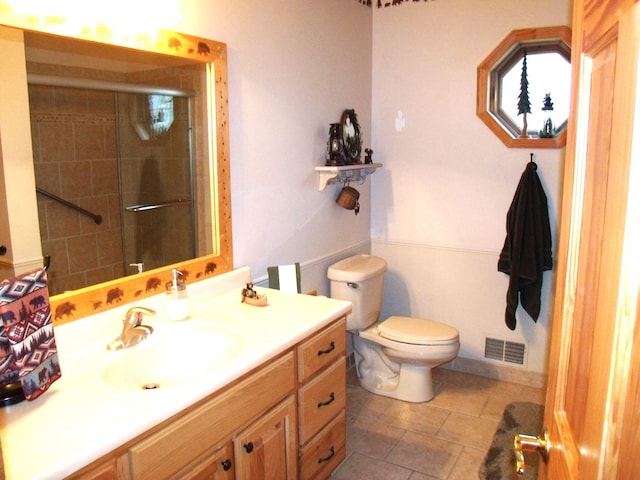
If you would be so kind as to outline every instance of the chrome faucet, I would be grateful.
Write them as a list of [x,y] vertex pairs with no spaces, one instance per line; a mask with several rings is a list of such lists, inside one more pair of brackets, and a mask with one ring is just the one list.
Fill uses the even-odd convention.
[[153,309],[137,306],[129,309],[123,321],[123,330],[119,337],[113,340],[107,345],[107,349],[113,351],[133,346],[141,342],[154,332],[152,326],[142,325],[143,316],[146,315],[153,317],[156,313]]

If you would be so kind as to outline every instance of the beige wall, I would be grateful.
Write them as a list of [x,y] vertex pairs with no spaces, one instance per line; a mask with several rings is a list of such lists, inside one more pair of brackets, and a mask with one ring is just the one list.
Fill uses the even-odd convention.
[[174,24],[176,29],[223,41],[228,45],[233,230],[235,265],[250,265],[254,279],[265,279],[267,266],[300,262],[306,270],[302,280],[304,289],[316,289],[327,294],[326,267],[333,255],[342,255],[345,250],[364,246],[368,249],[370,224],[369,181],[358,188],[361,193],[361,212],[357,216],[335,204],[340,186],[331,185],[323,192],[318,192],[318,180],[313,168],[324,163],[329,124],[338,121],[344,109],[354,108],[359,116],[366,147],[371,144],[371,10],[352,0],[339,0],[262,2],[245,0],[191,0],[179,2],[183,17]]
[[[372,179],[372,250],[390,262],[382,314],[401,313],[432,318],[454,325],[461,333],[461,357],[483,359],[485,336],[528,344],[528,363],[524,370],[546,372],[553,275],[544,274],[543,307],[538,323],[534,324],[523,311],[518,311],[518,328],[513,333],[503,324],[508,277],[497,271],[498,254],[504,242],[506,215],[519,179],[532,152],[539,167],[538,172],[547,194],[554,241],[561,203],[560,194],[564,149],[509,149],[476,117],[476,70],[478,65],[512,29],[570,24],[570,2],[553,0],[491,1],[447,0],[374,11],[372,124],[374,149],[386,166]],[[400,111],[404,120],[404,130],[395,130]],[[532,99],[533,105],[542,104],[542,99]]]

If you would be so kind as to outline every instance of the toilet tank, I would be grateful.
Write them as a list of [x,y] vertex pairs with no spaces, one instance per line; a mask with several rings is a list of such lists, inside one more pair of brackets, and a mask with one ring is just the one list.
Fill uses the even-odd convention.
[[364,254],[346,258],[330,266],[327,274],[330,281],[330,297],[352,302],[352,312],[347,318],[347,330],[363,330],[377,321],[381,310],[384,275],[386,268],[386,261],[379,257]]

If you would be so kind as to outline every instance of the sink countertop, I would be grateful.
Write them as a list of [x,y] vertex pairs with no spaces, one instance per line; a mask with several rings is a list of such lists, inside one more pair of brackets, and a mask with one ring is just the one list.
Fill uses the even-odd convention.
[[[57,327],[55,332],[62,377],[37,399],[0,409],[0,438],[7,480],[40,479],[58,479],[71,474],[221,388],[299,342],[334,319],[351,311],[351,303],[340,300],[288,293],[257,287],[258,293],[267,293],[268,307],[255,307],[241,303],[241,290],[250,279],[248,268],[244,267],[216,277],[189,285],[189,318],[180,322],[169,322],[164,316],[164,293]],[[145,318],[144,322],[159,331],[167,324],[186,323],[192,320],[214,322],[236,331],[242,338],[241,353],[212,376],[197,381],[151,390],[117,388],[106,383],[102,377],[103,370],[113,359],[114,352],[107,351],[106,344],[120,334],[125,311],[133,305],[152,308],[158,312],[154,318]],[[154,341],[152,336],[143,342]]]

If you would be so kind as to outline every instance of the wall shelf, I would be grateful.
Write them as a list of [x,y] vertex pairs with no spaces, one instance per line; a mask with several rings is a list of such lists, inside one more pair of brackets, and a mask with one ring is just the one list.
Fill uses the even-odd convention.
[[375,172],[376,169],[383,165],[379,163],[373,163],[369,164],[361,164],[341,166],[319,166],[314,168],[318,175],[318,187],[319,191],[323,191],[328,184],[339,183],[343,183],[347,181],[360,185],[365,181],[367,176]]

